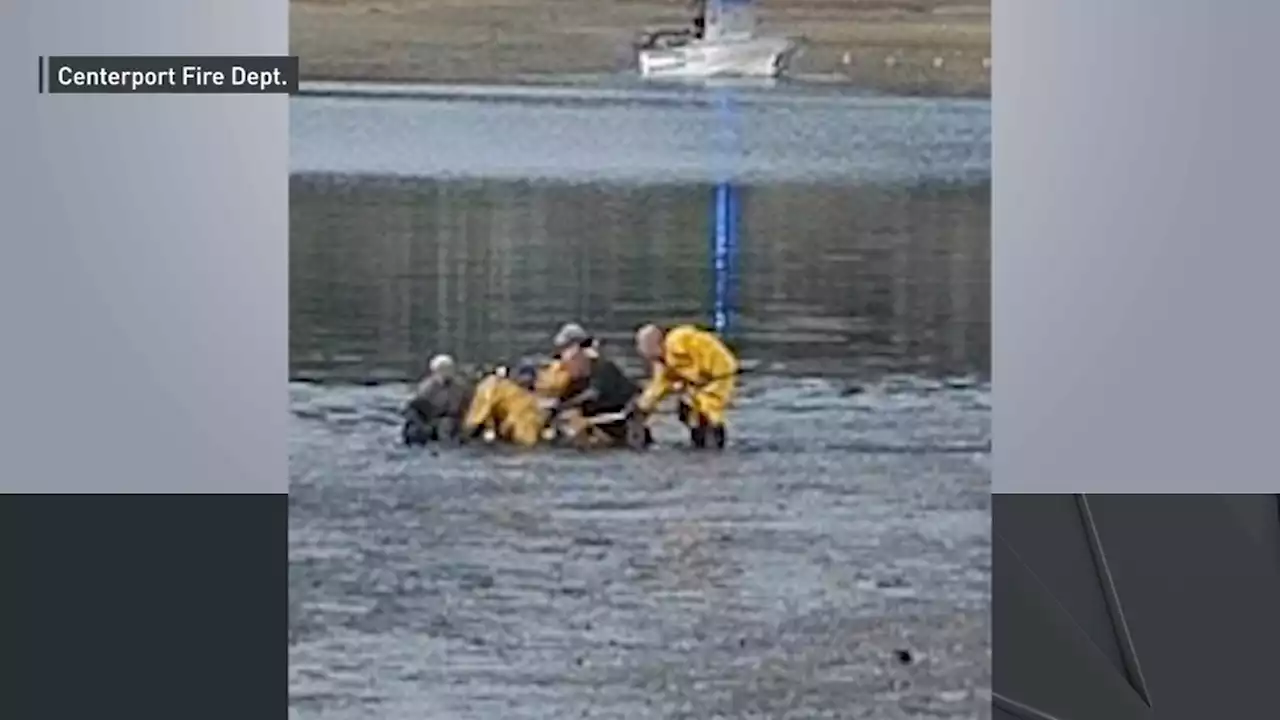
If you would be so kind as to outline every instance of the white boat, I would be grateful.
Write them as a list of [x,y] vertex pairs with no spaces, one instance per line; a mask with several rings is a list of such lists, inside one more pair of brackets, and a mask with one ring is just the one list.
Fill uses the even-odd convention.
[[647,34],[637,46],[637,56],[640,75],[651,78],[701,78],[724,77],[771,78],[782,75],[801,44],[796,39],[781,36],[763,37],[756,34],[758,24],[753,0],[706,0],[701,36],[694,30],[659,30]]

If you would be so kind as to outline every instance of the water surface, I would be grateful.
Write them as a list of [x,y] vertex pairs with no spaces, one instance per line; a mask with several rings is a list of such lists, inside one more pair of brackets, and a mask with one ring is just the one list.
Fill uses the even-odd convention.
[[990,174],[990,105],[988,101],[850,96],[827,91],[769,92],[727,88],[709,90],[553,88],[549,87],[495,88],[437,88],[428,101],[420,97],[299,97],[291,100],[291,155],[295,172],[483,179],[658,182],[865,182],[907,184],[938,181],[984,182]]
[[897,187],[779,184],[732,188],[734,239],[717,238],[716,186],[361,180],[324,177],[293,180],[291,263],[291,339],[294,376],[405,379],[418,373],[429,353],[446,351],[471,361],[512,360],[525,353],[542,352],[558,324],[571,319],[585,323],[623,354],[629,354],[630,334],[642,322],[692,322],[720,328],[745,358],[779,369],[846,376],[878,371],[983,376],[989,369],[989,185]]

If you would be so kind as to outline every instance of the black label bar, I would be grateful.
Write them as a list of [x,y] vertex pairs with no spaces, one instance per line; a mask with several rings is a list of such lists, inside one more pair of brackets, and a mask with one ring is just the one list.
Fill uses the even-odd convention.
[[49,93],[70,94],[294,94],[298,91],[299,65],[297,56],[50,56],[46,75],[42,75],[42,83],[47,76]]

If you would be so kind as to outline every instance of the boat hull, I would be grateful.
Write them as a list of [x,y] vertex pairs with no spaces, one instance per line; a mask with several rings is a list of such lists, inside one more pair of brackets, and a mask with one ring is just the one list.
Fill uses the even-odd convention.
[[643,49],[637,54],[640,75],[651,78],[702,78],[725,77],[775,78],[784,74],[791,58],[798,49],[798,42],[788,38],[767,38],[758,37],[741,40],[724,40],[712,42],[698,41],[675,47]]

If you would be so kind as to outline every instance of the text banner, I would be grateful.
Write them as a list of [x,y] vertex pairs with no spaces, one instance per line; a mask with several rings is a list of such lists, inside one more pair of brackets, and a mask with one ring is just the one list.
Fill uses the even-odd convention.
[[292,94],[298,91],[299,65],[297,56],[54,56],[49,58],[47,68],[47,92],[65,94]]

